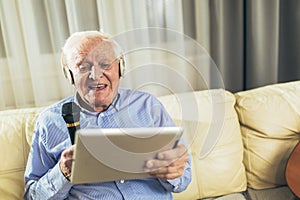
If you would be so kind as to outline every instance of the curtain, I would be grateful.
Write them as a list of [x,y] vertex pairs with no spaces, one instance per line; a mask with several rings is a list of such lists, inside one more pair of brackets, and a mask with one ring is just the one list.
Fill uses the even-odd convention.
[[252,88],[268,84],[299,79],[300,75],[299,40],[300,4],[299,0],[232,0],[228,1],[222,0],[133,0],[129,1],[115,0],[0,0],[0,110],[25,107],[46,106],[74,93],[74,89],[63,76],[60,64],[60,58],[61,48],[69,35],[74,32],[85,30],[99,30],[111,34],[122,46],[126,55],[126,71],[125,76],[121,81],[121,86],[148,91],[156,95],[162,95],[171,93],[222,87],[233,92]]
[[232,0],[228,1],[222,0],[188,0],[183,2],[184,16],[184,33],[194,38],[206,48],[220,71],[224,82],[225,88],[233,92],[249,89],[270,84],[295,80],[299,80],[300,76],[300,25],[300,0]]
[[0,4],[1,39],[1,50],[2,54],[1,59],[1,73],[0,77],[1,85],[1,102],[0,109],[5,109],[30,107],[47,105],[54,102],[63,97],[70,88],[64,81],[59,67],[60,57],[59,53],[61,46],[69,32],[65,9],[65,4],[60,1],[50,2],[52,1],[26,0],[13,1],[7,0],[2,0]]

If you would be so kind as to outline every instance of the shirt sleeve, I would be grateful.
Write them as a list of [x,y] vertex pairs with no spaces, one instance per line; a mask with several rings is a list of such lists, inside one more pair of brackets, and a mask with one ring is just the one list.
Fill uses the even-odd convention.
[[29,178],[26,184],[25,193],[24,199],[55,199],[63,199],[67,198],[70,189],[71,189],[72,185],[61,173],[59,168],[59,164],[58,164],[38,180],[30,179]]
[[[72,185],[64,176],[61,172],[57,158],[60,158],[61,149],[64,149],[66,145],[65,146],[63,142],[58,144],[55,148],[51,149],[45,145],[47,140],[48,130],[50,129],[43,128],[37,123],[34,134],[30,152],[28,158],[27,164],[25,172],[25,192],[24,199],[65,199],[68,195],[70,188],[71,190]],[[51,133],[55,138],[55,132],[59,130],[52,128]]]
[[184,191],[188,186],[191,181],[192,174],[191,169],[191,159],[189,154],[189,158],[187,164],[186,164],[184,172],[182,176],[178,178],[170,180],[170,179],[167,180],[163,179],[159,179],[159,180],[166,190],[176,193],[178,193]]
[[[166,190],[177,193],[184,191],[188,186],[191,181],[192,174],[191,167],[191,157],[189,153],[188,154],[188,160],[186,164],[184,172],[182,176],[178,178],[170,180],[159,179],[159,180]],[[172,119],[165,109],[163,105],[157,100],[152,109],[153,112],[154,122],[156,122],[155,126],[173,126],[175,125]],[[179,143],[184,145],[184,141],[181,137]]]

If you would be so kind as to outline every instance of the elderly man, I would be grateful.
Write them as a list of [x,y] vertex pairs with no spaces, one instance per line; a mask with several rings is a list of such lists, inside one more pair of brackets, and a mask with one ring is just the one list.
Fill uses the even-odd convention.
[[[122,51],[118,44],[108,36],[97,31],[86,31],[72,34],[65,43],[62,54],[62,66],[66,76],[76,89],[75,95],[50,106],[41,113],[36,123],[32,145],[27,164],[25,175],[26,190],[24,199],[172,199],[172,192],[180,192],[186,189],[191,180],[190,162],[185,145],[179,144],[176,148],[159,153],[156,159],[148,160],[145,165],[145,171],[150,174],[151,178],[138,179],[122,181],[101,182],[85,184],[73,184],[69,182],[73,157],[74,145],[71,144],[70,137],[61,113],[62,105],[68,102],[74,102],[81,108],[80,117],[81,128],[115,128],[138,127],[151,127],[174,126],[173,122],[159,101],[151,95],[143,92],[119,88],[119,82],[124,70],[124,63]],[[167,167],[164,163],[171,163]]]

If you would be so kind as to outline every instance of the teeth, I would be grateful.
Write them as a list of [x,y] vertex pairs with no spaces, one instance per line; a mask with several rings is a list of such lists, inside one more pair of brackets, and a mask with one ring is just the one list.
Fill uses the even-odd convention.
[[99,85],[93,85],[89,87],[91,88],[102,88],[106,86],[103,84]]

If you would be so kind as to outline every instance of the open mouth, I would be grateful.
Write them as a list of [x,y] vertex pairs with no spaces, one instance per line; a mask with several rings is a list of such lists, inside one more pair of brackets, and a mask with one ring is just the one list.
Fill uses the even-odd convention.
[[106,88],[107,86],[107,84],[98,84],[96,85],[91,85],[87,87],[91,90],[102,90]]

